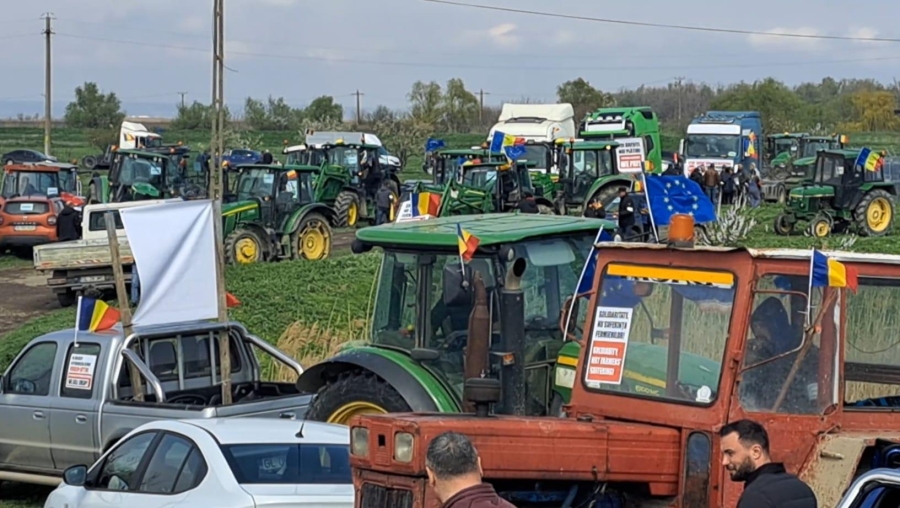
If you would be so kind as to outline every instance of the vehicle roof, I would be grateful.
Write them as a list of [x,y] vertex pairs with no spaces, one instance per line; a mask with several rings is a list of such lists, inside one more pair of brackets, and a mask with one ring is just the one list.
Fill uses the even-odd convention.
[[125,208],[130,208],[134,207],[151,205],[174,202],[180,202],[184,200],[180,198],[170,198],[168,199],[142,200],[138,201],[130,201],[110,203],[89,204],[84,207],[84,211],[91,213],[97,211],[117,210]]
[[27,162],[22,165],[29,166],[42,166],[51,168],[54,170],[64,169],[69,170],[75,169],[76,171],[78,167],[77,165],[69,162],[57,161],[42,161],[38,162]]
[[122,153],[128,155],[135,155],[143,157],[152,158],[160,157],[165,158],[165,153],[160,152],[156,152],[144,150],[134,149],[118,149],[115,153]]
[[53,167],[42,164],[15,163],[13,164],[7,164],[3,166],[4,170],[9,173],[22,171],[37,172],[58,173],[60,167]]
[[[11,198],[6,198],[4,202],[36,202],[34,201],[49,202],[61,199],[57,197],[49,197],[45,195],[41,194],[35,194],[31,195],[19,196]],[[52,208],[49,212],[53,212]]]
[[598,232],[601,227],[611,228],[616,226],[610,221],[578,217],[536,214],[503,213],[456,216],[388,224],[360,229],[356,232],[357,239],[365,243],[376,245],[395,245],[435,247],[458,247],[457,234],[457,226],[479,238],[479,246],[497,245],[552,235],[587,232]]
[[237,169],[262,169],[280,172],[296,171],[305,172],[313,172],[321,170],[318,166],[302,165],[255,164],[241,164],[236,166]]
[[[597,248],[610,249],[643,249],[652,250],[721,253],[744,251],[754,258],[796,260],[809,261],[812,251],[807,249],[754,248],[703,246],[697,246],[690,248],[682,248],[672,247],[662,244],[650,244],[619,242],[601,242],[596,244]],[[900,255],[888,254],[868,253],[837,251],[819,251],[830,258],[842,262],[900,265]]]
[[[180,333],[185,336],[194,333],[204,333],[212,329],[221,330],[223,325],[209,321],[198,321],[194,322],[162,324],[150,326],[134,326],[134,332],[142,336],[157,335],[174,335]],[[112,342],[123,338],[123,331],[121,323],[117,323],[113,328],[97,332],[78,331],[78,342],[95,342],[102,346],[111,344]],[[34,340],[54,340],[62,343],[71,342],[75,334],[75,328],[66,328],[59,330],[53,331],[38,337]],[[230,322],[226,326],[244,326],[236,322]]]
[[805,137],[810,140],[820,140],[833,141],[837,141],[839,136],[834,136],[814,135],[810,135]]
[[435,152],[436,156],[437,155],[459,156],[464,155],[488,155],[488,149],[484,148],[472,149],[474,148],[451,148],[449,149],[440,149]]
[[648,111],[652,112],[652,108],[648,106],[637,106],[635,107],[617,107],[599,108],[588,113],[589,118],[593,118],[596,116],[603,116],[612,114],[627,115],[643,111]]
[[794,138],[798,138],[809,137],[808,133],[781,133],[777,134],[774,134],[769,137],[775,139]]
[[841,156],[845,158],[854,158],[858,156],[861,150],[859,149],[832,149],[830,150],[824,150],[819,152],[833,155],[837,155]]
[[571,142],[567,142],[563,145],[570,147],[574,150],[603,150],[612,149],[618,147],[619,143],[613,140],[577,140],[573,143]]
[[[254,418],[225,418],[178,420],[178,423],[199,427],[212,433],[220,443],[225,445],[242,444],[264,444],[301,443],[306,442],[320,444],[349,444],[349,428],[341,425],[304,420],[299,421],[270,418]],[[296,437],[301,428],[303,437]]]
[[323,148],[334,147],[351,147],[374,148],[380,148],[382,145],[373,144],[350,141],[351,142],[343,141],[339,142],[335,141],[336,142],[330,142],[322,143],[315,146]]

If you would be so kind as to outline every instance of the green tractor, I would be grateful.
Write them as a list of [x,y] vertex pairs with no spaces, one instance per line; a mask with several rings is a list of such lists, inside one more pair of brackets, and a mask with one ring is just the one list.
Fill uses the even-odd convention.
[[188,154],[182,151],[172,148],[169,153],[128,149],[117,150],[113,154],[109,174],[105,176],[94,173],[89,184],[88,199],[89,204],[183,197],[189,198],[206,196],[206,189],[198,184],[189,172],[187,162]]
[[631,188],[634,182],[634,177],[619,172],[616,151],[619,145],[616,141],[589,141],[581,140],[561,141],[557,143],[557,158],[559,162],[560,174],[558,189],[554,198],[554,208],[562,213],[569,215],[583,215],[588,204],[597,199],[607,211],[612,211],[618,197],[618,188],[623,187]]
[[[449,217],[389,224],[357,231],[352,251],[358,255],[379,247],[383,252],[366,340],[347,344],[333,357],[306,370],[297,382],[301,391],[316,394],[305,415],[310,420],[344,424],[359,414],[418,411],[461,412],[465,407],[462,396],[464,380],[501,369],[504,389],[519,392],[523,415],[556,415],[570,393],[579,351],[578,342],[565,342],[560,325],[568,299],[575,293],[579,278],[599,230],[614,231],[614,222],[577,217],[525,214],[491,214]],[[472,259],[463,265],[458,252],[458,227],[481,240]]]
[[[473,161],[498,162],[506,161],[506,156],[492,153],[487,148],[471,148],[469,149],[440,149],[430,153],[423,165],[423,171],[431,176],[431,180],[422,180],[414,182],[417,188],[423,191],[439,192],[448,181],[457,178],[459,173],[459,167],[464,163]],[[408,185],[411,181],[405,181],[404,186]]]
[[791,190],[812,178],[812,170],[815,164],[818,152],[824,150],[840,150],[845,149],[849,138],[845,135],[821,136],[815,136],[802,133],[787,133],[778,135],[769,136],[766,141],[766,150],[769,157],[769,174],[764,178],[762,190],[765,201],[776,202],[784,204]]
[[855,225],[861,236],[882,236],[888,233],[893,223],[893,202],[900,179],[900,162],[895,158],[883,158],[873,169],[866,169],[859,159],[861,150],[826,150],[818,152],[812,178],[792,190],[784,210],[775,218],[774,229],[780,235],[790,235],[801,221],[808,222],[807,233],[815,237],[826,237],[832,232],[840,233]]
[[244,264],[281,259],[295,259],[318,260],[327,258],[330,253],[332,244],[332,231],[329,224],[335,212],[326,205],[313,201],[313,182],[320,168],[309,166],[254,165],[237,166],[235,194],[226,194],[222,211],[225,257],[227,262],[233,264]]
[[661,172],[663,169],[659,119],[656,113],[649,107],[614,107],[612,108],[600,108],[586,115],[579,128],[581,138],[588,140],[613,140],[618,142],[616,153],[619,168],[624,172],[639,173],[647,168],[655,172]]
[[473,160],[460,165],[457,169],[457,178],[446,181],[441,193],[439,217],[459,215],[509,212],[517,209],[526,192],[534,194],[540,214],[552,214],[556,213],[551,200],[537,193],[531,179],[532,173],[527,162],[523,161],[509,162],[496,161],[488,162]]

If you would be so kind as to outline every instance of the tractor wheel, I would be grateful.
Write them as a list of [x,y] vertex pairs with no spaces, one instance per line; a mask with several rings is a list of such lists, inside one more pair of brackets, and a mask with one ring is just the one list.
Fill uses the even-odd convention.
[[789,236],[793,232],[794,226],[794,222],[790,221],[785,213],[781,213],[775,218],[774,227],[775,232],[779,235],[784,236]]
[[71,290],[67,290],[56,294],[59,303],[61,307],[65,308],[73,306],[77,301],[77,296],[75,292]]
[[597,199],[599,198],[604,208],[605,208],[611,203],[618,197],[618,186],[612,185],[603,189],[592,197],[591,200]]
[[396,412],[410,412],[411,408],[397,391],[390,385],[370,372],[351,371],[343,373],[335,380],[328,383],[320,389],[307,410],[306,419],[316,421],[347,425],[353,416],[368,414],[380,414]]
[[355,192],[349,191],[342,191],[337,197],[335,202],[336,226],[340,228],[350,227],[354,227],[358,224],[360,206],[359,197]]
[[310,213],[302,219],[297,231],[291,237],[292,259],[321,260],[329,256],[332,245],[332,231],[325,216],[315,213]]
[[866,194],[857,207],[854,213],[855,220],[862,236],[883,236],[888,232],[892,224],[893,218],[893,202],[890,194],[883,190],[879,189],[875,189]]
[[82,164],[86,169],[91,170],[95,168],[97,164],[97,160],[95,156],[88,155],[82,158]]
[[265,257],[264,243],[257,233],[249,229],[236,229],[225,239],[224,246],[226,261],[230,264],[249,264],[264,261]]
[[828,215],[820,214],[813,218],[808,227],[808,234],[813,237],[818,238],[823,238],[828,236],[831,234],[833,227],[833,221]]
[[787,189],[782,185],[778,185],[776,192],[776,198],[778,204],[783,205],[787,203],[788,197]]

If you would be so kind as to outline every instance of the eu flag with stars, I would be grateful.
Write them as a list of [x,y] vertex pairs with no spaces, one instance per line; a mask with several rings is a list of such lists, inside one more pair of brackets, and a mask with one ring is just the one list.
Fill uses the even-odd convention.
[[684,176],[668,176],[646,175],[646,193],[654,222],[657,227],[668,225],[672,216],[676,214],[684,214],[691,215],[697,224],[716,221],[715,208],[712,202],[697,183]]
[[446,146],[444,141],[440,139],[429,138],[426,142],[426,152],[432,152]]

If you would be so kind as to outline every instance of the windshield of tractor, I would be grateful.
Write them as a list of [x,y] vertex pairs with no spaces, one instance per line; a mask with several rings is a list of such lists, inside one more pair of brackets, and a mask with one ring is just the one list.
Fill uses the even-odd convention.
[[245,169],[241,171],[237,186],[237,201],[243,201],[253,199],[262,199],[266,197],[272,198],[274,194],[276,175],[273,171],[267,169],[254,168],[250,169]]
[[301,165],[320,166],[328,159],[325,151],[321,149],[306,149],[287,153],[285,165]]
[[799,143],[799,140],[795,138],[783,138],[775,140],[775,154],[776,156],[784,152],[790,152],[792,147],[798,147]]
[[465,185],[487,190],[491,190],[496,180],[498,171],[496,167],[489,166],[487,167],[483,167],[465,170],[463,175],[462,182]]
[[[374,344],[408,351],[415,348],[436,350],[441,353],[437,360],[422,362],[444,377],[460,396],[462,392],[464,348],[467,342],[469,317],[474,306],[473,291],[461,285],[460,259],[457,254],[437,254],[386,252],[382,263],[376,295],[371,339]],[[562,302],[574,292],[580,273],[595,236],[594,231],[568,237],[520,243],[512,246],[516,257],[526,257],[528,264],[521,285],[525,295],[525,320],[526,360],[533,361],[554,358],[563,341],[558,324]],[[468,279],[476,272],[480,274],[486,290],[487,306],[485,310],[492,319],[493,349],[500,347],[500,298],[496,259],[477,256],[465,265]]]
[[816,168],[814,180],[817,183],[821,183],[831,185],[840,185],[845,169],[845,162],[843,157],[836,155],[825,155],[817,157]]
[[820,151],[834,149],[839,149],[839,143],[820,140],[822,141],[808,141],[805,143],[801,157],[814,157]]
[[741,139],[739,135],[689,134],[686,140],[686,157],[693,158],[704,158],[708,157],[717,158],[734,158],[740,151],[740,143]]
[[334,147],[330,147],[327,151],[327,160],[330,165],[342,166],[346,168],[354,174],[359,171],[359,157],[357,148],[351,147],[336,146]]
[[120,169],[118,173],[118,181],[121,185],[130,186],[139,182],[148,183],[157,188],[161,188],[164,171],[165,159],[161,158],[148,159],[127,155],[122,159]]
[[517,159],[518,161],[527,163],[528,167],[532,167],[536,170],[544,170],[548,168],[550,152],[552,150],[547,145],[541,144],[527,144],[525,147],[525,155]]
[[54,172],[16,171],[6,175],[6,181],[3,187],[3,197],[8,198],[16,196],[37,195],[41,195],[50,197],[59,195],[60,191],[59,186],[59,178],[58,173]]
[[611,152],[607,150],[574,150],[570,158],[574,171],[574,176],[585,175],[595,178],[611,175],[612,171]]
[[77,179],[78,179],[76,171],[60,170],[58,175],[61,192],[75,193],[77,190]]
[[590,343],[583,373],[584,385],[589,389],[695,404],[708,405],[716,399],[736,289],[735,278],[731,273],[651,266],[639,266],[614,263],[605,267],[599,298],[587,339]]

